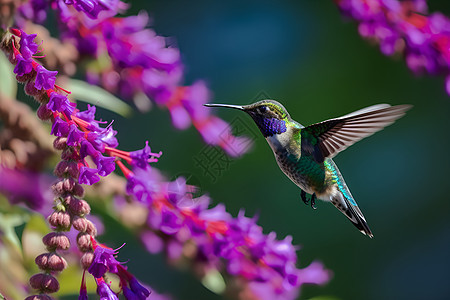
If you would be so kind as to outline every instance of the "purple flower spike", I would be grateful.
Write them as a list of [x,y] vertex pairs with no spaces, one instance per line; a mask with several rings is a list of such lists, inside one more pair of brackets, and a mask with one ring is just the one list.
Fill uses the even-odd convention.
[[35,88],[39,90],[43,88],[46,90],[51,89],[54,87],[57,73],[59,72],[55,71],[50,71],[46,69],[42,66],[38,64],[36,69],[37,73],[35,83]]
[[88,167],[82,166],[80,169],[79,182],[80,184],[84,184],[91,185],[98,182],[100,179],[100,178],[97,173],[98,171],[97,169],[93,169]]
[[389,0],[373,0],[369,1],[357,0],[335,0],[342,13],[354,19],[359,23],[358,30],[362,37],[371,39],[379,43],[381,52],[386,55],[392,55],[399,52],[404,55],[408,67],[415,73],[443,74],[448,76],[450,72],[450,19],[440,13],[429,14],[425,0],[411,0],[407,1]]
[[22,30],[20,30],[21,36],[20,34],[20,39],[19,43],[20,47],[20,51],[24,58],[28,60],[29,59],[36,53],[38,49],[38,45],[34,42],[35,37],[36,38],[37,34],[28,34],[26,33]]

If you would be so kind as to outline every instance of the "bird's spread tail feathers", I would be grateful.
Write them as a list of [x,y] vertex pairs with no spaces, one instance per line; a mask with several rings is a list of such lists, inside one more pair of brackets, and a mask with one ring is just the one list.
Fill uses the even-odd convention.
[[341,193],[339,193],[330,199],[334,206],[339,209],[343,214],[347,216],[350,221],[357,227],[360,232],[372,238],[374,237],[361,211],[357,206],[352,204],[351,202],[355,203],[353,199],[350,200]]

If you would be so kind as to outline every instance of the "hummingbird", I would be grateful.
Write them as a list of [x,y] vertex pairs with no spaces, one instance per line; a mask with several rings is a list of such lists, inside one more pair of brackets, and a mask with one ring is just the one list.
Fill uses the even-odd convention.
[[404,115],[412,106],[408,105],[397,105],[379,104],[367,107],[346,115],[310,125],[305,127],[291,118],[288,112],[281,103],[274,100],[263,100],[249,105],[203,104],[208,107],[219,107],[235,109],[246,112],[252,118],[272,149],[279,167],[291,181],[301,189],[301,199],[305,204],[309,204],[306,193],[310,194],[311,207],[316,209],[315,204],[316,199],[330,202],[354,224],[360,232],[373,239],[373,234],[337,166],[332,158],[356,142],[379,131]]

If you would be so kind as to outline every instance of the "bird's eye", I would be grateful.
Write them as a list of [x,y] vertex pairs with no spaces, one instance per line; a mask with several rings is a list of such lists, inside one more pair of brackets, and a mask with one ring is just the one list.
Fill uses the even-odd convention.
[[267,110],[267,106],[263,106],[265,105],[259,107],[259,112],[261,113],[265,113]]

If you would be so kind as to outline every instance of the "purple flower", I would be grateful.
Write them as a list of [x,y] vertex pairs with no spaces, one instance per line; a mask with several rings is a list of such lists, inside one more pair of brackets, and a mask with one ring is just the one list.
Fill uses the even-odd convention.
[[83,140],[80,145],[80,157],[84,159],[88,155],[94,158],[102,154],[97,150],[95,149],[93,145],[89,141],[85,140]]
[[182,219],[178,214],[173,211],[167,209],[163,209],[161,217],[160,230],[166,234],[172,235],[173,234],[177,233],[183,225]]
[[79,144],[84,136],[84,133],[80,130],[78,128],[75,124],[71,124],[69,127],[69,130],[67,138],[67,145],[70,146],[75,146]]
[[41,65],[37,65],[36,69],[37,73],[35,83],[35,88],[39,90],[43,88],[46,90],[51,89],[54,87],[57,73],[59,72],[55,71],[50,71],[46,69],[42,66]]
[[104,177],[108,175],[115,170],[115,158],[113,157],[104,157],[103,155],[99,154],[94,159],[94,163],[95,161],[98,171],[99,175]]
[[64,0],[64,4],[73,5],[75,9],[79,11],[83,11],[86,15],[93,19],[96,19],[101,11],[105,11],[109,10],[114,16],[119,8],[119,0],[98,0],[100,1],[94,0]]
[[53,111],[63,112],[67,114],[66,115],[70,116],[74,110],[74,105],[68,100],[67,96],[65,96],[55,92],[52,92],[50,96],[49,102],[47,104],[47,108]]
[[[256,217],[250,218],[245,216],[242,210],[235,219],[226,211],[224,205],[220,204],[212,208],[208,208],[209,200],[207,196],[192,200],[192,195],[184,179],[180,178],[173,182],[165,183],[162,178],[150,177],[153,168],[142,169],[135,167],[131,176],[126,176],[128,180],[128,192],[148,205],[147,229],[143,231],[141,238],[149,251],[154,253],[164,249],[169,259],[178,260],[183,253],[187,241],[196,245],[196,254],[193,260],[201,266],[216,268],[220,271],[244,281],[251,294],[260,295],[253,287],[258,287],[262,290],[267,290],[266,295],[273,295],[261,299],[293,299],[299,292],[299,287],[305,282],[320,283],[328,281],[331,275],[318,263],[304,269],[297,269],[297,247],[292,245],[292,237],[289,236],[282,240],[277,240],[276,233],[264,234],[261,226],[256,224]],[[158,189],[158,185],[167,187]]]
[[19,53],[17,54],[15,54],[16,64],[15,68],[14,68],[13,72],[19,76],[24,76],[22,75],[26,74],[30,73],[33,69],[32,65],[32,61],[30,59],[26,59]]
[[51,134],[57,136],[67,136],[69,132],[69,124],[68,126],[67,122],[63,121],[60,117],[56,116],[52,125]]
[[84,111],[80,111],[76,113],[76,116],[81,119],[87,122],[92,123],[90,122],[95,122],[95,119],[96,107],[88,104],[88,109]]
[[118,249],[114,249],[108,248],[100,244],[94,243],[94,258],[92,263],[88,270],[88,272],[92,274],[95,278],[100,278],[107,272],[117,273],[118,271],[117,267],[120,263],[115,259],[114,255],[116,255]]
[[332,272],[324,269],[323,265],[321,263],[317,262],[312,262],[309,266],[305,268],[298,271],[298,275],[299,281],[300,284],[304,283],[322,285],[328,282],[332,276]]
[[94,148],[101,152],[101,153],[105,152],[105,143],[99,138],[99,134],[95,132],[89,132],[87,135],[86,140],[90,142]]
[[28,34],[26,33],[22,30],[20,30],[20,39],[19,43],[20,47],[20,51],[24,58],[28,60],[29,59],[36,53],[38,49],[38,45],[34,42],[35,37],[36,38],[37,34]]
[[[228,136],[224,142],[219,138],[214,138],[215,134],[223,131],[224,126],[210,115],[210,110],[204,109],[203,104],[210,100],[210,91],[203,82],[199,81],[190,86],[182,86],[183,78],[183,67],[179,50],[168,43],[166,38],[159,36],[151,29],[147,27],[149,20],[147,13],[141,13],[137,16],[121,18],[105,18],[96,22],[73,17],[60,6],[61,19],[68,19],[62,24],[66,39],[75,40],[79,53],[85,53],[95,58],[100,55],[110,58],[112,68],[89,68],[86,75],[93,81],[114,93],[118,93],[128,99],[150,99],[160,105],[168,108],[171,116],[173,125],[179,129],[186,129],[192,124],[198,129],[202,136],[208,143],[222,147],[229,155],[238,156],[248,150],[249,139],[233,139],[231,131],[227,132]],[[77,9],[96,17],[91,11],[105,3],[93,0],[87,1],[65,0],[65,4],[71,4]],[[118,5],[114,0],[104,7],[116,9]],[[137,105],[139,109],[144,110],[149,106],[146,102],[145,105]],[[79,27],[86,28],[82,33]]]
[[130,152],[129,156],[130,156],[132,160],[131,163],[132,165],[143,169],[147,168],[149,161],[150,157],[153,156],[159,157],[162,153],[156,154],[158,153],[152,153],[147,141],[146,140],[146,144],[143,149]]
[[133,277],[129,282],[131,290],[137,297],[137,299],[141,300],[146,299],[149,297],[151,292],[137,281],[136,278]]
[[79,169],[80,173],[79,178],[78,180],[80,184],[84,184],[91,185],[98,182],[100,179],[100,178],[97,174],[98,170],[96,169],[91,168],[83,166]]
[[18,7],[18,11],[21,13],[24,18],[31,20],[36,23],[40,24],[44,22],[45,21],[47,16],[46,9],[48,8],[48,4],[47,0],[33,0],[23,3]]
[[97,280],[97,293],[100,297],[100,300],[116,300],[120,299],[118,297],[111,289],[102,278],[98,279]]
[[117,131],[113,130],[112,126],[109,126],[103,130],[99,133],[98,137],[102,142],[110,147],[112,147],[114,148],[118,146],[118,142],[116,137]]

